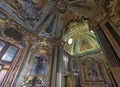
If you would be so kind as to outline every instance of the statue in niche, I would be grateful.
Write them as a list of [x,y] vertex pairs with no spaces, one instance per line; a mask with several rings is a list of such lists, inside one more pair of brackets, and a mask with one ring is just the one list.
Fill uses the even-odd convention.
[[45,57],[40,55],[39,57],[36,57],[37,61],[37,64],[35,68],[36,71],[34,72],[37,74],[42,73],[40,74],[44,74],[44,69],[45,67],[44,62],[45,64],[44,58]]
[[79,76],[79,72],[76,68],[74,72],[73,73],[74,78],[73,76],[74,80],[73,78],[74,83],[74,87],[80,87],[79,81],[80,82]]
[[45,73],[45,67],[46,69],[45,62],[45,57],[42,55],[38,56],[37,56],[34,58],[32,66],[30,70],[30,74],[39,74],[44,75]]
[[87,71],[89,79],[91,80],[95,80],[96,77],[97,79],[98,74],[94,63],[88,63],[87,67]]

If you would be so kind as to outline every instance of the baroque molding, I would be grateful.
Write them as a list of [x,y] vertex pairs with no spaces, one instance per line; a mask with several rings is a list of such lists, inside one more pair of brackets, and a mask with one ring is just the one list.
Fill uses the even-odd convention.
[[68,8],[68,0],[63,0],[65,1],[59,1],[57,2],[55,8],[56,6],[56,11],[59,15],[63,15],[67,12]]
[[102,3],[101,5],[98,9],[94,15],[93,13],[93,17],[90,19],[89,24],[90,22],[90,28],[93,29],[97,27],[99,23],[100,23],[107,19],[111,19],[116,27],[119,28],[120,28],[120,1],[118,0],[108,0],[104,2],[103,1],[103,5]]

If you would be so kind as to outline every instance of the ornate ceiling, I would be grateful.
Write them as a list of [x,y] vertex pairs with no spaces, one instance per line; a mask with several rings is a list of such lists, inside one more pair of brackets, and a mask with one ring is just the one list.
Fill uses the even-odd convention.
[[4,14],[8,16],[18,23],[25,27],[27,29],[33,32],[40,37],[55,38],[60,38],[61,34],[60,32],[72,21],[79,19],[84,16],[84,17],[89,18],[90,18],[95,11],[96,11],[100,4],[101,4],[102,0],[66,0],[1,0],[0,3],[0,15],[2,19],[9,20],[4,17]]
[[88,21],[83,19],[82,19],[78,22],[74,22],[69,24],[68,27],[64,32],[64,34],[62,38],[64,42],[65,40],[64,50],[69,54],[73,56],[82,56],[80,55],[84,56],[83,55],[98,51],[100,49],[100,45],[99,45],[95,35],[94,32],[90,32],[89,30]]
[[[62,37],[63,33],[67,27],[70,27],[70,30],[72,30],[72,34],[63,36],[63,38],[66,42],[70,37],[74,38],[73,44],[74,43],[76,44],[75,48],[71,46],[70,46],[69,50],[71,49],[70,53],[66,50],[68,53],[78,55],[74,53],[81,53],[79,54],[86,52],[86,51],[89,52],[90,50],[94,50],[98,48],[99,48],[98,44],[94,35],[94,34],[89,32],[89,30],[88,25],[85,24],[86,26],[81,26],[79,30],[78,23],[73,21],[80,20],[83,18],[90,19],[94,13],[99,7],[101,4],[103,0],[0,0],[0,28],[4,28],[9,25],[12,26],[13,26],[20,31],[24,32],[24,34],[28,32],[30,36],[32,34],[40,38],[56,39],[60,39]],[[76,34],[73,29],[78,29],[81,34],[82,31],[84,33],[79,36],[74,37],[73,35]],[[74,24],[76,28],[72,28]],[[65,49],[69,47],[67,44]],[[80,49],[78,49],[79,46]],[[83,47],[86,46],[85,48]],[[76,47],[76,50],[73,49],[75,49]]]

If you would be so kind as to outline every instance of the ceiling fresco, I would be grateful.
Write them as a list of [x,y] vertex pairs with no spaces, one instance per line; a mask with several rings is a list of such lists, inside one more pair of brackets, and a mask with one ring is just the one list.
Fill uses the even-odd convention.
[[[103,0],[59,0],[0,0],[0,26],[1,28],[5,28],[7,24],[11,24],[9,25],[14,26],[20,30],[20,28],[23,32],[27,33],[26,32],[31,34],[31,32],[36,36],[40,38],[57,39],[61,39],[62,36],[62,38],[66,43],[64,47],[65,51],[71,55],[75,55],[87,53],[95,51],[99,48],[96,38],[94,34],[89,32],[88,21],[81,22],[81,19],[84,18],[89,20],[94,13],[100,5]],[[67,43],[70,38],[69,44],[67,44]],[[79,22],[78,22],[75,20],[79,20]],[[63,33],[64,31],[64,35]]]
[[3,13],[4,14],[8,16],[26,28],[33,32],[40,37],[53,38],[60,38],[62,34],[61,31],[71,22],[77,20],[75,19],[79,19],[82,17],[90,18],[92,15],[97,9],[102,0],[66,0],[0,0],[0,17],[3,17]]
[[80,20],[76,22],[70,23],[64,32],[63,36],[62,38],[64,42],[65,40],[64,50],[69,54],[73,56],[82,56],[80,55],[84,56],[83,55],[98,51],[100,49],[100,45],[99,45],[95,35],[94,32],[90,32],[89,30],[88,21],[83,19],[81,20]]

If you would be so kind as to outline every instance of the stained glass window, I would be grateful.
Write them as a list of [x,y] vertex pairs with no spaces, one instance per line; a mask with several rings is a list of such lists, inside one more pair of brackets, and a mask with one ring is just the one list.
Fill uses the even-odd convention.
[[5,44],[4,42],[0,42],[0,53],[3,48],[4,48]]
[[11,44],[0,39],[0,86],[7,73],[12,63],[12,61],[16,54],[19,48]]
[[9,46],[5,53],[4,54],[1,59],[7,61],[12,61],[12,60],[14,57],[17,51],[17,48],[13,46]]

